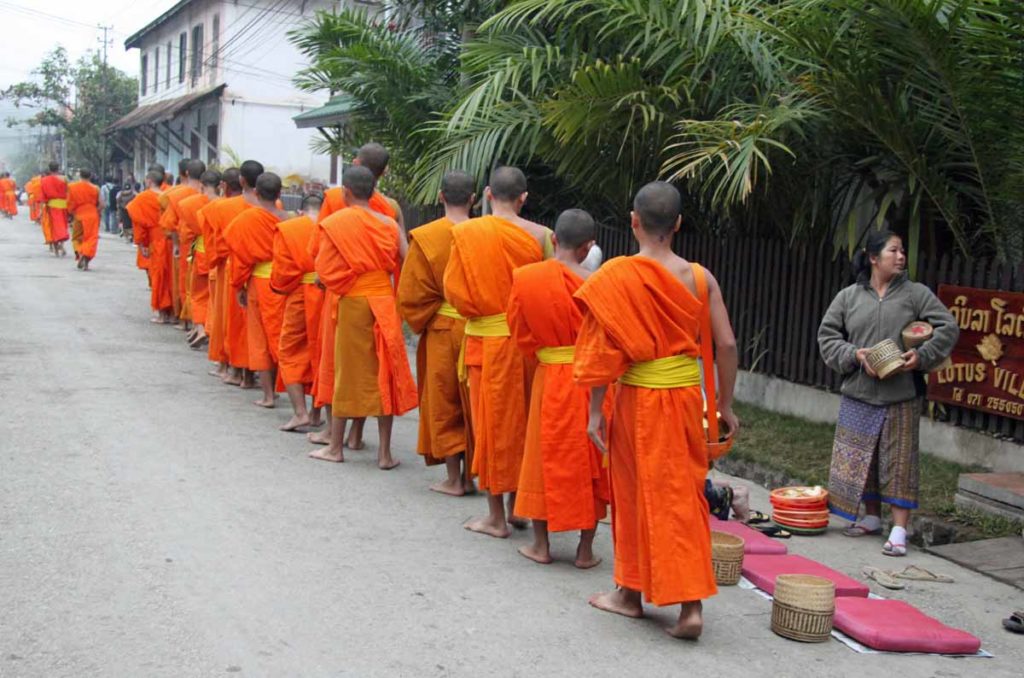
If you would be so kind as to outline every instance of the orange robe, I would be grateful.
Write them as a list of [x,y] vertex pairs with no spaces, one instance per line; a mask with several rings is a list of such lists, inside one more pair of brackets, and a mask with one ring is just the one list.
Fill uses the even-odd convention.
[[315,373],[319,363],[320,326],[324,292],[315,282],[315,263],[309,253],[309,244],[317,226],[307,215],[279,222],[273,245],[273,268],[270,281],[273,292],[286,296],[279,342],[279,375],[283,385],[302,384],[307,393],[311,392]]
[[444,458],[467,451],[469,406],[468,391],[458,377],[458,359],[465,328],[465,319],[438,312],[445,301],[443,277],[451,252],[453,222],[446,218],[442,218],[409,231],[411,242],[398,287],[398,297],[401,314],[414,332],[420,335],[417,353],[417,376],[420,410],[417,452],[424,457],[427,464],[440,463]]
[[210,294],[209,279],[209,271],[206,255],[205,242],[199,222],[199,211],[210,202],[210,197],[201,193],[181,199],[177,204],[179,226],[178,227],[180,247],[189,260],[189,281],[186,287],[188,296],[187,301],[192,321],[201,325],[207,325]]
[[148,248],[148,255],[145,259],[149,274],[151,293],[151,308],[155,311],[167,311],[172,308],[171,285],[171,252],[169,242],[160,226],[160,208],[159,193],[154,190],[146,190],[139,194],[128,203],[126,209],[133,223],[133,235],[138,246]]
[[338,297],[337,326],[334,339],[335,353],[335,387],[331,414],[336,417],[355,417],[401,415],[417,406],[416,386],[411,373],[391,276],[399,276],[399,230],[396,222],[363,207],[349,207],[333,214],[322,222],[319,250],[315,262],[316,271],[323,284]]
[[[703,491],[708,464],[703,428],[703,396],[700,385],[656,389],[619,384],[608,439],[612,500],[615,583],[641,592],[654,605],[667,605],[707,598],[717,593],[712,569],[708,506]],[[631,364],[680,355],[698,358],[698,337],[703,306],[694,293],[656,261],[636,256],[613,259],[605,264],[585,282],[576,295],[587,307],[576,346],[574,378],[582,386],[608,385],[620,378]]]
[[[172,270],[171,274],[173,303],[175,316],[184,319],[189,318],[189,310],[185,302],[186,298],[186,285],[188,278],[188,271],[187,254],[181,246],[179,232],[179,215],[177,206],[180,201],[197,193],[195,189],[183,183],[170,188],[161,195],[161,215],[160,224],[167,238],[171,240],[172,262]],[[175,255],[173,244],[176,238],[178,242],[177,252]]]
[[255,371],[273,370],[278,362],[278,349],[285,298],[271,291],[270,277],[272,272],[273,244],[279,218],[276,214],[261,207],[250,207],[234,218],[224,229],[223,237],[231,252],[234,261],[231,273],[231,286],[233,294],[243,289],[247,290],[247,305],[245,309],[247,332],[248,368]]
[[213,300],[214,308],[214,322],[206,329],[210,335],[208,354],[210,361],[225,362],[236,368],[248,368],[247,330],[245,310],[239,304],[230,284],[232,272],[232,256],[223,235],[224,228],[237,216],[251,206],[242,195],[215,200],[200,211],[208,262],[214,282]]
[[41,177],[37,175],[31,178],[25,185],[25,190],[27,194],[30,211],[30,217],[32,221],[39,222],[41,218],[41,200],[40,187]]
[[99,239],[100,216],[98,206],[100,192],[98,187],[87,181],[78,181],[70,184],[68,188],[68,212],[73,216],[75,223],[75,232],[81,236],[74,244],[75,250],[80,254],[90,259],[95,258]]
[[42,213],[44,233],[48,243],[61,242],[69,240],[68,219],[66,206],[67,194],[67,185],[63,177],[56,175],[48,175],[41,178],[40,183],[40,193],[45,206]]
[[[314,375],[313,393],[315,406],[330,405],[333,399],[334,387],[335,334],[337,319],[338,297],[328,289],[325,294],[320,329],[320,352],[318,368]],[[346,207],[343,191],[340,187],[327,190],[317,221],[320,225],[329,215]],[[394,220],[396,214],[390,202],[380,192],[375,192],[370,201],[371,209]],[[322,229],[316,228],[310,243],[310,255],[315,260],[318,255]]]
[[[467,327],[464,345],[464,363],[468,373],[474,444],[472,466],[480,481],[480,487],[492,494],[516,491],[525,437],[529,383],[528,364],[507,332],[502,336],[472,336],[471,323]],[[464,221],[454,228],[451,257],[444,275],[444,288],[447,298],[463,317],[474,319],[505,314],[512,285],[512,271],[521,266],[543,260],[542,248],[533,236],[513,223],[492,215]]]
[[[573,363],[545,363],[544,355],[538,355],[538,364],[533,378],[523,457],[516,498],[515,515],[548,522],[548,529],[553,532],[592,529],[605,514],[608,498],[606,474],[602,472],[602,458],[587,434],[590,400],[589,389],[573,383]],[[532,357],[544,348],[574,347],[582,320],[582,312],[573,295],[585,281],[566,266],[553,259],[514,270],[508,312],[508,321],[512,336],[525,355]]]
[[3,205],[4,210],[11,216],[15,216],[18,214],[17,197],[17,189],[16,182],[12,179],[8,177],[0,181],[0,191],[2,191]]

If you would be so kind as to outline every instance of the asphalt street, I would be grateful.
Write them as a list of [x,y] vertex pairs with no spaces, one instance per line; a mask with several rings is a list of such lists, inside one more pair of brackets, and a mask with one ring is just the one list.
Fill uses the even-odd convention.
[[[389,473],[376,470],[376,427],[367,425],[367,451],[351,453],[343,466],[309,460],[304,437],[276,430],[289,417],[285,400],[272,412],[251,405],[256,394],[221,385],[207,374],[206,356],[186,349],[181,331],[149,323],[148,292],[130,244],[105,234],[91,272],[77,272],[72,257],[54,260],[24,213],[0,224],[0,676],[588,676],[783,675],[1020,676],[1024,665],[1024,637],[1003,632],[999,619],[1024,606],[1023,592],[916,551],[907,560],[957,577],[955,585],[915,584],[898,595],[945,621],[980,635],[994,660],[859,654],[834,641],[809,646],[778,638],[769,629],[770,604],[751,591],[727,588],[706,604],[706,633],[698,643],[672,640],[662,630],[677,610],[648,608],[648,619],[629,620],[589,608],[586,597],[611,585],[611,537],[603,524],[597,542],[605,563],[585,573],[572,567],[573,535],[554,536],[555,565],[538,566],[515,553],[530,538],[524,531],[503,542],[464,531],[461,523],[486,507],[482,497],[450,498],[426,490],[441,471],[424,467],[415,454],[416,413],[397,420],[394,447],[403,466]],[[791,549],[857,576],[862,565],[889,566],[873,542],[832,535],[792,541]],[[755,505],[766,510],[765,492],[754,490]]]

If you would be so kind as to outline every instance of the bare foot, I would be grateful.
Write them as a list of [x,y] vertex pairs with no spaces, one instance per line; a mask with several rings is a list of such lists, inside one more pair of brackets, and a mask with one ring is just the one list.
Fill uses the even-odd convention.
[[463,484],[459,481],[453,484],[446,480],[432,485],[428,488],[432,491],[452,496],[465,496],[465,490]]
[[265,408],[269,409],[273,409],[275,406],[275,399],[271,398],[270,400],[264,399],[253,401],[255,405]]
[[602,559],[598,557],[592,556],[587,559],[576,558],[574,562],[575,567],[585,570],[595,567],[601,563]]
[[308,426],[313,428],[317,428],[321,426],[323,422],[322,422],[319,413],[314,415],[310,415]]
[[359,451],[365,449],[365,442],[361,438],[357,439],[354,439],[352,434],[350,433],[346,439],[344,445],[346,448],[355,451]]
[[695,601],[682,604],[679,619],[676,625],[665,629],[668,634],[676,638],[688,640],[696,640],[700,637],[703,628],[702,609],[702,601]]
[[223,379],[225,375],[224,371],[218,368],[214,369],[208,370],[208,375],[218,377]]
[[464,529],[502,539],[506,538],[510,535],[510,531],[506,524],[495,524],[489,516],[488,517],[472,519],[468,522],[464,524]]
[[394,469],[400,466],[401,462],[392,458],[387,460],[378,462],[378,466],[380,470],[385,470],[385,471]]
[[540,564],[549,564],[553,562],[553,560],[547,550],[542,550],[531,544],[532,545],[523,546],[517,549],[519,553],[528,559]]
[[529,520],[513,515],[508,519],[508,523],[515,529],[523,530],[529,527]]
[[588,601],[590,605],[598,609],[632,618],[640,618],[644,615],[638,594],[621,589],[616,589],[612,591],[593,595]]
[[250,379],[245,379],[243,378],[238,385],[240,389],[245,390],[251,390],[256,388],[257,386],[254,380]]
[[463,483],[463,493],[467,496],[476,495],[478,491],[477,487],[473,481],[468,481],[470,482]]
[[297,415],[293,415],[293,417],[285,424],[279,427],[279,430],[283,431],[294,432],[303,427],[309,426],[310,423],[308,415],[304,417]]
[[339,451],[336,455],[330,453],[329,450],[322,450],[318,449],[313,451],[308,454],[309,457],[316,459],[338,463],[344,462],[344,458],[343,453]]
[[236,386],[241,386],[242,382],[241,377],[236,376],[232,376],[230,373],[226,373],[222,378],[222,382],[227,385]]
[[330,444],[330,430],[325,430],[320,432],[312,432],[307,434],[307,440],[315,444],[324,445]]

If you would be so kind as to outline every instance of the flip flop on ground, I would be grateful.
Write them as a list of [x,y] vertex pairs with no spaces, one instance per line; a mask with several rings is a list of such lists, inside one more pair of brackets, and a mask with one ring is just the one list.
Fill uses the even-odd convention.
[[1020,611],[1012,612],[1009,618],[1002,620],[1003,627],[1012,632],[1020,634],[1024,634],[1024,612]]
[[897,580],[892,572],[869,566],[862,567],[862,573],[865,577],[874,581],[886,588],[896,590],[904,589],[905,585]]
[[902,570],[893,573],[893,576],[899,579],[941,583],[954,583],[954,578],[947,575],[934,573],[926,569],[916,565],[909,565]]
[[880,535],[882,531],[880,527],[874,530],[870,530],[858,524],[854,524],[844,530],[842,535],[849,537],[857,538],[865,536],[871,536]]

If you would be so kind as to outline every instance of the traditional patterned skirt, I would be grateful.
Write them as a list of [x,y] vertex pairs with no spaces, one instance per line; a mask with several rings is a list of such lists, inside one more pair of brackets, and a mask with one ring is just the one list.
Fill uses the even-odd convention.
[[921,399],[915,399],[885,406],[877,406],[843,396],[841,403],[832,452],[829,487],[830,511],[855,522],[862,501],[881,501],[897,507],[913,509],[918,507],[919,461],[919,426],[921,410]]

